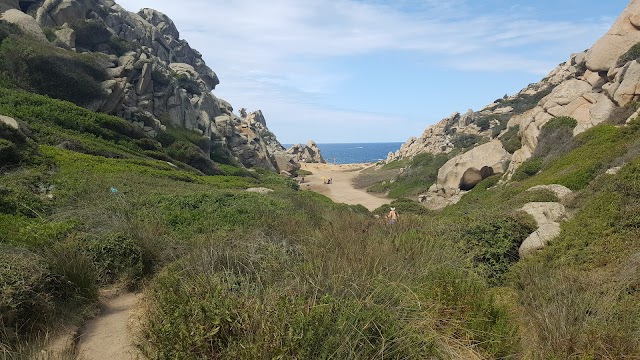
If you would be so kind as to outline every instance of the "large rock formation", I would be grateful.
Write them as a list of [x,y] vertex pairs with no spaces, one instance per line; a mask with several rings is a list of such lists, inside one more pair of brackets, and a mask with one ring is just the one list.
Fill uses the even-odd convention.
[[[15,23],[27,33],[42,41],[48,41],[43,34],[43,28],[54,29],[53,34],[57,37],[52,44],[74,51],[83,52],[99,52],[105,55],[102,60],[109,77],[102,85],[108,95],[104,101],[86,106],[94,110],[122,117],[141,127],[150,135],[154,136],[166,126],[183,127],[197,132],[210,139],[214,147],[248,167],[257,166],[278,171],[280,164],[291,170],[282,147],[268,130],[262,113],[258,111],[243,117],[236,116],[231,105],[213,95],[212,91],[219,82],[217,75],[204,62],[200,53],[190,47],[186,41],[180,38],[177,28],[169,17],[153,9],[144,9],[137,13],[128,12],[111,0],[50,0],[14,1],[2,0],[0,18]],[[97,29],[108,32],[104,42],[90,47],[77,41],[77,34],[88,29]],[[276,161],[276,152],[280,152],[280,161]]]
[[[468,112],[463,116],[457,113],[427,128],[420,138],[411,138],[395,153],[389,155],[387,161],[411,157],[424,152],[435,153],[449,153],[454,147],[466,150],[485,139],[496,139],[508,133],[510,128],[518,126],[517,132],[521,147],[512,154],[506,174],[510,176],[520,165],[534,154],[542,127],[554,117],[567,116],[576,119],[575,136],[598,124],[608,121],[622,123],[640,115],[633,102],[640,100],[640,44],[640,0],[632,0],[608,32],[587,51],[571,55],[568,61],[558,66],[538,83],[531,84],[517,94],[499,99],[477,112]],[[440,171],[438,182],[429,193],[419,197],[428,202],[433,200],[434,208],[456,201],[464,188],[470,188],[482,177],[481,168],[454,168],[446,164]],[[487,155],[481,150],[472,149],[466,156],[470,163]],[[443,180],[446,172],[451,172],[451,179]]]
[[508,164],[511,159],[511,155],[504,150],[500,141],[491,141],[491,142],[481,145],[467,152],[452,158],[439,169],[438,174],[437,181],[433,190],[447,194],[454,194],[471,189],[479,182],[483,179],[494,174],[502,174],[507,168]]
[[287,153],[294,157],[297,161],[301,162],[310,163],[323,163],[327,162],[323,158],[319,148],[313,140],[309,140],[304,146],[300,144],[293,145],[290,149],[287,150]]

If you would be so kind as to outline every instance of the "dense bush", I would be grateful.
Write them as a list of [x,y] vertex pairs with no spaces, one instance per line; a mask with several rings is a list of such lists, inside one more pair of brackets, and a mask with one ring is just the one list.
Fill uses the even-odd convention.
[[[441,357],[454,351],[449,341],[461,339],[461,346],[477,344],[476,350],[491,357],[502,357],[515,353],[517,346],[514,330],[506,321],[508,315],[494,303],[478,279],[465,272],[462,257],[456,255],[456,247],[426,237],[406,220],[406,227],[400,224],[391,235],[388,227],[356,214],[339,212],[317,225],[288,228],[291,236],[269,235],[261,232],[243,237],[234,236],[227,239],[215,239],[170,268],[151,288],[149,321],[145,329],[147,356],[183,359],[198,357],[237,358],[322,358],[326,357],[349,358],[417,358],[427,356]],[[316,239],[307,242],[307,234],[315,233]],[[449,320],[437,320],[444,312]]]
[[62,49],[24,37],[11,36],[2,42],[0,46],[0,72],[14,84],[24,89],[53,97],[58,99],[67,100],[79,105],[85,105],[104,99],[105,95],[100,83],[108,78],[105,70],[93,60],[92,55],[80,54]]
[[193,143],[181,140],[179,140],[171,144],[167,149],[167,153],[172,157],[191,166],[205,174],[210,175],[220,175],[223,173],[210,158],[197,146]]
[[516,216],[509,216],[480,223],[475,224],[466,229],[463,238],[474,257],[474,261],[479,265],[482,270],[486,272],[490,283],[496,285],[501,285],[504,279],[503,276],[509,269],[511,265],[519,260],[518,250],[523,241],[537,228],[535,221],[523,216],[518,215]]
[[509,130],[500,137],[500,139],[505,150],[511,154],[515,153],[515,151],[519,150],[522,146],[521,140],[519,134],[518,135],[520,128],[518,124],[516,126],[509,128]]
[[482,137],[478,135],[468,134],[457,134],[452,137],[451,143],[457,148],[467,149],[472,147],[478,144],[482,141]]
[[386,215],[389,211],[391,206],[396,208],[398,215],[401,216],[409,214],[418,215],[423,215],[431,213],[428,209],[421,205],[417,202],[413,200],[405,198],[400,198],[392,201],[389,205],[385,205],[381,206],[373,211],[373,213],[382,216]]
[[189,93],[193,95],[201,95],[202,91],[198,82],[192,79],[186,74],[180,74],[174,73],[173,76],[178,82],[178,86],[184,89]]
[[0,246],[0,332],[3,336],[2,343],[9,344],[15,343],[20,335],[26,335],[41,330],[53,314],[54,306],[52,294],[55,290],[55,279],[48,270],[42,258],[33,253],[16,248]]
[[143,277],[143,254],[142,250],[137,243],[125,235],[115,234],[107,234],[89,240],[86,245],[88,254],[92,257],[92,260],[98,271],[101,282],[106,283],[111,283],[119,279],[125,279],[134,280]]
[[488,130],[491,126],[491,122],[492,118],[488,117],[481,117],[475,122],[476,126],[478,126],[481,132],[482,131]]
[[624,124],[629,118],[631,116],[640,108],[640,103],[635,101],[631,101],[622,107],[615,107],[606,122],[606,123],[610,124],[619,125]]
[[630,151],[633,152],[632,148],[638,145],[633,143],[640,132],[640,120],[634,120],[628,126],[620,127],[603,124],[596,126],[573,138],[570,148],[566,154],[552,159],[543,167],[543,171],[528,184],[555,183],[564,185],[574,190],[583,189],[599,174],[615,163],[617,159]]
[[617,67],[623,66],[625,64],[631,61],[635,60],[640,59],[640,43],[637,43],[631,47],[628,51],[619,57],[617,63],[616,62]]
[[547,86],[547,87],[533,94],[527,94],[523,93],[519,94],[513,99],[503,99],[500,103],[500,107],[506,107],[508,106],[513,108],[513,114],[521,114],[533,108],[546,96],[552,92],[555,86]]
[[109,40],[108,45],[110,52],[118,56],[124,56],[127,52],[136,50],[139,47],[136,43],[125,40],[116,35],[112,35]]
[[[171,83],[171,78],[165,74],[160,70],[156,68],[155,67],[152,71],[151,76],[154,86],[157,86],[158,88],[165,87]],[[163,122],[164,125],[169,125],[171,124],[166,124]]]
[[543,162],[543,158],[534,158],[524,162],[514,173],[512,177],[512,181],[520,181],[535,175],[542,169]]
[[112,34],[103,23],[93,20],[86,20],[82,21],[78,21],[71,24],[71,28],[76,32],[76,46],[93,52],[98,45],[107,43],[111,40]]

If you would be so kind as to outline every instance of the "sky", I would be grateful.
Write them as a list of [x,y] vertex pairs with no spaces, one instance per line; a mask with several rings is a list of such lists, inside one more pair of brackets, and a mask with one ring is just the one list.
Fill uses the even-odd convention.
[[218,75],[220,83],[212,93],[232,104],[236,113],[243,107],[251,111],[262,110],[270,130],[285,144],[302,143],[313,140],[317,143],[380,142],[403,142],[413,136],[420,136],[425,128],[457,111],[478,110],[507,94],[515,94],[530,83],[538,82],[573,53],[584,51],[606,32],[628,4],[628,0],[395,0],[191,0],[187,2],[171,0],[116,0],[124,9],[135,12],[146,6],[163,12],[175,22],[181,37],[201,53],[205,61]]

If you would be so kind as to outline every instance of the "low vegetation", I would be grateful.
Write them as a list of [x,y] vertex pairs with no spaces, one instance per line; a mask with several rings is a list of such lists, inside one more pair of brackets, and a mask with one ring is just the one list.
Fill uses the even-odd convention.
[[519,125],[510,128],[500,137],[500,141],[501,141],[504,149],[511,154],[515,153],[518,149],[519,150],[522,146],[521,140],[519,134],[520,129]]
[[616,62],[617,67],[619,67],[627,63],[635,60],[640,59],[640,43],[637,43],[631,47],[628,51],[619,57],[617,63]]
[[[448,160],[450,155],[444,154],[435,155],[428,153],[423,153],[416,156],[409,161],[404,160],[392,162],[383,166],[381,170],[376,170],[375,172],[387,172],[390,174],[398,174],[388,180],[384,180],[373,184],[368,187],[367,191],[379,193],[385,193],[392,198],[399,198],[413,196],[426,192],[431,185],[435,183],[437,177],[438,169]],[[366,174],[361,176],[355,181],[358,183],[365,183]]]
[[86,105],[104,99],[106,95],[101,86],[101,82],[107,79],[107,75],[103,67],[98,64],[100,55],[90,54],[81,54],[66,50],[17,34],[5,29],[8,34],[3,40],[0,35],[0,77],[5,86],[21,88],[29,91],[72,102],[79,105]]
[[[378,187],[398,198],[390,202],[400,213],[400,221],[392,227],[379,218],[389,206],[369,212],[361,206],[338,205],[318,193],[299,191],[296,182],[278,175],[209,160],[215,151],[198,133],[171,128],[154,139],[122,120],[81,109],[70,103],[5,87],[0,90],[0,114],[18,119],[20,130],[0,125],[0,357],[23,358],[35,352],[44,335],[65,323],[77,323],[95,311],[99,288],[119,282],[146,294],[140,348],[150,359],[239,358],[428,358],[619,359],[640,357],[640,268],[636,249],[640,238],[640,119],[624,127],[602,124],[566,141],[566,147],[545,146],[545,141],[560,141],[576,125],[568,118],[553,119],[542,130],[541,149],[510,183],[499,184],[497,175],[483,180],[456,204],[436,213],[407,198],[428,189],[448,155],[423,155],[382,167],[396,179]],[[558,201],[550,191],[525,191],[536,184],[563,184],[577,192],[567,206],[573,216],[562,224],[562,233],[543,250],[522,260],[518,255],[519,244],[536,228],[532,218],[518,211],[525,203]],[[262,194],[243,191],[257,186],[272,188],[274,193]],[[620,166],[618,174],[604,173],[613,166]]]

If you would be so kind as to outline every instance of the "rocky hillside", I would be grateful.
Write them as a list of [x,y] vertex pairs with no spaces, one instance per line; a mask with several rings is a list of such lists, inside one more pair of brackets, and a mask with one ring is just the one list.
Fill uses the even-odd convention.
[[386,162],[410,158],[422,153],[442,154],[463,153],[455,156],[439,169],[437,182],[420,199],[436,209],[458,201],[461,195],[487,176],[504,173],[508,179],[529,159],[541,157],[541,153],[549,153],[549,148],[561,148],[563,143],[559,138],[544,141],[544,150],[540,145],[542,129],[551,119],[569,118],[576,122],[571,134],[575,136],[600,123],[624,124],[637,116],[640,78],[640,9],[640,1],[632,0],[608,32],[587,51],[571,55],[568,61],[560,65],[539,82],[531,84],[517,94],[498,99],[478,112],[470,110],[464,114],[456,113],[427,128],[419,138],[412,137],[395,153],[390,153]]
[[[11,43],[17,50],[10,53],[23,55],[12,58],[7,54],[4,59],[6,80],[26,89],[70,101],[92,110],[121,117],[142,128],[147,134],[155,136],[169,127],[184,128],[195,131],[211,142],[211,156],[239,162],[247,167],[259,167],[271,170],[295,172],[296,167],[274,135],[268,129],[262,112],[234,114],[232,105],[212,94],[219,80],[215,72],[205,64],[200,53],[181,38],[178,30],[170,18],[154,9],[143,9],[137,13],[128,12],[112,0],[38,0],[30,1],[2,0],[0,4],[0,18],[2,22],[16,25],[17,33]],[[62,67],[55,86],[46,88],[47,81],[33,81],[37,76],[39,67],[46,67],[50,77],[55,77],[56,63],[73,60],[81,66]],[[69,68],[74,68],[79,73],[89,68],[87,81],[65,82]],[[93,82],[98,84],[95,89],[84,89],[74,98],[73,91],[63,93],[59,88],[79,88]],[[10,64],[27,63],[24,73],[13,71]],[[37,48],[36,54],[20,49]]]

